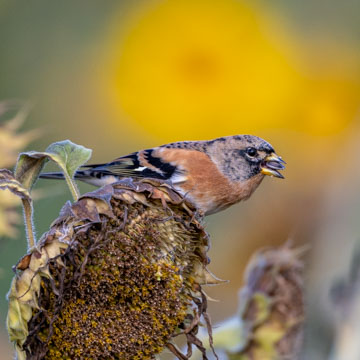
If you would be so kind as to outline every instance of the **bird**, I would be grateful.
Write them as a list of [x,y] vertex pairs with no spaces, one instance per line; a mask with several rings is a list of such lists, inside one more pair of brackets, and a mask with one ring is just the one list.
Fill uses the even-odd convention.
[[[108,163],[85,165],[75,172],[74,178],[96,186],[102,186],[116,182],[126,178],[131,178],[137,180],[148,178],[166,181],[185,198],[191,202],[195,207],[205,215],[213,214],[225,209],[234,204],[249,198],[260,184],[266,175],[279,178],[284,178],[280,171],[284,169],[285,161],[275,153],[274,148],[267,142],[259,137],[251,135],[235,135],[221,137],[206,141],[181,141],[135,152],[118,158]],[[42,173],[39,178],[54,179],[60,179],[64,178],[62,173]]]

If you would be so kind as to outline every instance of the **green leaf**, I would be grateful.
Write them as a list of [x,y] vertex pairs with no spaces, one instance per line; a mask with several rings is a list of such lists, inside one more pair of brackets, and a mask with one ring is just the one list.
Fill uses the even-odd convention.
[[63,173],[74,199],[77,200],[79,196],[79,192],[73,180],[73,177],[77,169],[82,165],[88,161],[91,156],[92,150],[86,148],[80,145],[75,144],[68,140],[57,142],[50,145],[45,152],[39,152],[33,151],[21,153],[18,159],[15,171],[15,177],[26,189],[30,190],[38,178],[45,163],[49,160],[54,161],[61,169]]
[[92,150],[86,148],[80,145],[75,144],[68,140],[57,142],[52,144],[46,149],[46,153],[53,154],[53,160],[57,162],[64,172],[66,173],[72,178],[79,167],[84,164],[89,160],[91,156]]

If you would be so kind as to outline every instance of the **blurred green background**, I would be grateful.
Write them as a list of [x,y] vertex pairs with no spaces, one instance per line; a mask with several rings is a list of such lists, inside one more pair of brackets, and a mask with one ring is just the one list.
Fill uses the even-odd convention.
[[[360,163],[359,159],[360,143],[359,112],[360,106],[360,3],[354,0],[252,1],[228,0],[58,1],[34,1],[0,0],[0,100],[17,99],[32,101],[33,107],[21,131],[38,130],[37,137],[26,149],[43,150],[52,142],[67,139],[93,149],[92,162],[103,162],[140,149],[180,140],[204,140],[226,135],[250,133],[265,138],[288,163],[284,181],[267,178],[250,200],[205,219],[212,241],[210,269],[220,278],[229,279],[231,283],[207,289],[208,295],[220,301],[210,303],[210,313],[214,322],[219,322],[237,310],[237,292],[241,285],[243,269],[251,253],[259,247],[280,244],[290,238],[297,244],[311,244],[306,259],[307,309],[306,359],[328,359],[338,318],[330,300],[329,291],[333,284],[347,273],[352,255],[357,248],[360,235]],[[2,237],[0,244],[0,359],[10,359],[12,355],[5,328],[7,306],[5,297],[13,274],[11,268],[27,249],[22,226],[18,226],[18,233],[12,238]],[[46,230],[70,195],[65,184],[41,180],[36,184],[35,220],[38,237]],[[82,192],[92,189],[81,185]],[[5,113],[2,123],[8,119]]]

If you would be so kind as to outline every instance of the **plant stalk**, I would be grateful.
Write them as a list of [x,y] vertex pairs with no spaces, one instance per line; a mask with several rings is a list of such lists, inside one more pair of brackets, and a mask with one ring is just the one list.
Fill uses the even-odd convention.
[[80,196],[80,193],[74,179],[71,178],[67,173],[68,172],[64,172],[64,174],[66,181],[71,193],[74,200],[74,202],[78,200]]
[[25,226],[28,242],[28,247],[29,249],[33,248],[36,244],[36,240],[33,223],[33,216],[32,212],[33,212],[31,200],[24,198],[22,200],[24,214]]

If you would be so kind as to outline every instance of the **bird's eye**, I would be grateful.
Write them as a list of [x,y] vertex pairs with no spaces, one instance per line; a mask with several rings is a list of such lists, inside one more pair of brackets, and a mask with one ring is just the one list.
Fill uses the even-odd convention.
[[246,154],[251,157],[253,157],[257,154],[257,150],[255,148],[251,147],[250,147],[246,149]]

